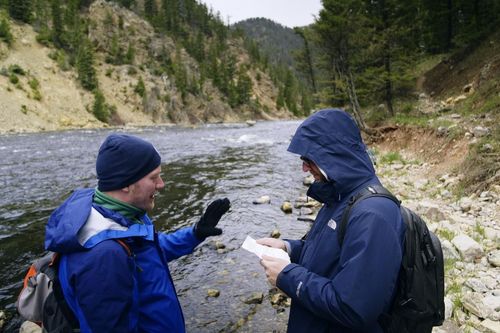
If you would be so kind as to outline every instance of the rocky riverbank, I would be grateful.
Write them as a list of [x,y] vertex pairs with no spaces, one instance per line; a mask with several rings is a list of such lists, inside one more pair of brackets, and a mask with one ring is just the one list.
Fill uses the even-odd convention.
[[378,166],[378,172],[384,184],[403,200],[403,204],[419,213],[427,221],[429,228],[437,234],[441,241],[445,258],[445,286],[446,324],[439,328],[435,328],[434,332],[444,333],[459,332],[500,332],[500,252],[499,248],[500,230],[500,186],[495,185],[491,190],[465,197],[458,197],[452,194],[460,176],[446,173],[429,178],[434,165],[413,160],[409,158],[402,161]]

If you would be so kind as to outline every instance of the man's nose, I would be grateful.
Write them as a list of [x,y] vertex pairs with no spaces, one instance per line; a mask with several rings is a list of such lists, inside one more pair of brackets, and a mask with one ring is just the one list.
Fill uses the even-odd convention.
[[302,168],[303,172],[307,172],[311,170],[311,169],[308,163],[304,162],[302,164]]
[[165,185],[165,184],[161,177],[160,177],[159,181],[156,185],[156,188],[159,189],[163,189]]

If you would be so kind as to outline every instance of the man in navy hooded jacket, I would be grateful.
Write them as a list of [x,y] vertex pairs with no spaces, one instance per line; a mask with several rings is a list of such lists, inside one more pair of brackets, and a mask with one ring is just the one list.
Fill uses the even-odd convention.
[[[167,263],[172,260],[189,253],[208,236],[221,234],[222,230],[215,226],[230,206],[228,198],[215,200],[209,205],[204,214],[194,227],[186,227],[169,234],[156,232],[147,212],[153,209],[156,192],[164,188],[164,183],[161,177],[161,157],[152,144],[137,137],[123,134],[110,134],[100,147],[96,164],[98,183],[97,189],[83,189],[75,191],[62,205],[53,212],[46,227],[45,246],[47,250],[58,252],[62,254],[59,266],[59,277],[65,298],[78,321],[82,332],[106,333],[113,332],[185,332],[184,319]],[[119,244],[118,240],[125,242],[126,246]]]
[[265,255],[261,261],[269,281],[292,299],[287,332],[383,332],[376,319],[389,308],[395,289],[402,256],[402,248],[405,229],[399,208],[392,200],[380,197],[368,198],[355,205],[350,214],[343,243],[341,248],[337,236],[337,226],[350,198],[369,185],[380,184],[358,128],[350,115],[343,111],[335,109],[326,109],[313,114],[300,125],[290,143],[288,151],[299,155],[303,162],[303,171],[311,173],[316,178],[306,194],[324,204],[305,240],[282,240],[267,238],[257,240],[261,244],[282,249],[289,252],[292,264]]

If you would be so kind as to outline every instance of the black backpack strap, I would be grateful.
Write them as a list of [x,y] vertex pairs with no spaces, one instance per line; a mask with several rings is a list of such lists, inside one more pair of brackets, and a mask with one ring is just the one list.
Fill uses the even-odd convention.
[[401,203],[393,194],[381,185],[370,185],[365,188],[361,190],[355,195],[350,198],[348,204],[343,213],[337,234],[340,247],[342,246],[346,231],[349,217],[351,211],[355,204],[365,199],[372,197],[384,197],[389,199],[396,203],[399,207]]

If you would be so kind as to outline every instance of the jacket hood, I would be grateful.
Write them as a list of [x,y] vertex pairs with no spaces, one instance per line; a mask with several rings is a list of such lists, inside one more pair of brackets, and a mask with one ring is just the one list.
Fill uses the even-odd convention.
[[335,193],[340,195],[350,193],[358,187],[376,178],[374,168],[361,137],[360,131],[352,117],[347,113],[338,109],[326,109],[317,112],[309,117],[299,126],[290,143],[288,151],[305,157],[311,160],[326,173]]
[[145,214],[141,219],[144,224],[134,224],[121,215],[117,213],[97,205],[93,203],[94,189],[78,189],[67,200],[52,213],[46,226],[45,245],[46,250],[62,253],[68,253],[80,251],[90,248],[105,240],[130,237],[142,237],[148,240],[154,239],[154,229],[152,223]]

